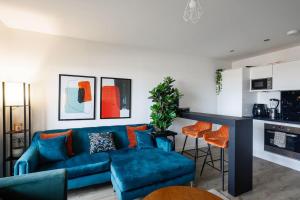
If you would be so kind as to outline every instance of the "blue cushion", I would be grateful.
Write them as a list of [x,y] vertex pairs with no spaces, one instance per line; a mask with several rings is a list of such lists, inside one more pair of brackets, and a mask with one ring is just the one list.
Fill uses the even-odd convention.
[[195,169],[195,165],[193,161],[175,152],[166,152],[162,150],[158,149],[143,149],[141,150],[131,150],[133,151],[126,150],[118,151],[111,154],[112,163],[111,166],[111,171],[112,175],[121,191],[126,191],[165,181],[182,176],[189,174],[194,173]]
[[45,163],[50,162],[55,162],[67,159],[68,158],[66,148],[66,136],[61,136],[59,137],[47,139],[42,139],[38,140],[39,153],[41,161],[41,162]]
[[157,136],[156,141],[157,148],[161,149],[167,152],[169,152],[173,150],[174,146],[173,142],[169,139],[165,137],[158,137]]
[[106,171],[108,171],[110,167],[110,161],[109,154],[105,152],[101,152],[103,153],[96,153],[91,155],[88,153],[84,153],[77,155],[74,156],[65,161],[58,162],[40,166],[39,171],[51,170],[55,169],[66,168],[67,170],[68,178],[70,179],[78,177],[83,176],[94,174]]
[[153,136],[150,134],[152,133],[152,129],[147,129],[149,130],[141,131],[135,131],[136,138],[137,142],[137,148],[140,149],[145,149],[154,148],[155,146],[154,147]]

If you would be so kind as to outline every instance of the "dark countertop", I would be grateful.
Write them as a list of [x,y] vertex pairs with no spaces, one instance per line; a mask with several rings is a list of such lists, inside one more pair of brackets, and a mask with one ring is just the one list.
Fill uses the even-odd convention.
[[179,115],[179,117],[184,118],[196,120],[203,121],[212,122],[218,124],[225,124],[233,126],[235,125],[236,121],[240,121],[252,119],[253,118],[245,117],[238,117],[222,115],[214,114],[203,113],[195,112],[180,112]]
[[277,119],[273,119],[261,117],[252,117],[252,119],[265,121],[276,122],[284,123],[293,124],[299,124],[300,126],[300,121],[292,121],[284,120],[279,118]]

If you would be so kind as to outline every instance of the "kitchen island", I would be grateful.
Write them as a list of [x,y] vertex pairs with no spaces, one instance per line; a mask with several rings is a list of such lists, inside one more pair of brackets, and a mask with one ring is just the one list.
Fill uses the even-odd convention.
[[181,112],[178,116],[182,118],[195,120],[200,121],[210,122],[215,124],[226,125],[230,127],[229,136],[228,161],[228,193],[234,196],[237,196],[248,191],[252,190],[253,162],[253,121],[251,118],[243,117],[236,117],[220,115],[203,113],[193,112]]

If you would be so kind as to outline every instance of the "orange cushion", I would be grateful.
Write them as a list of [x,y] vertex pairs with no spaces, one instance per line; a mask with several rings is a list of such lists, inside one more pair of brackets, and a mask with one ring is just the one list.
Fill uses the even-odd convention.
[[132,148],[136,147],[137,143],[136,141],[136,137],[134,131],[142,131],[147,130],[147,125],[143,125],[141,126],[136,126],[134,127],[130,126],[126,126],[127,132],[129,143],[128,147]]
[[65,132],[53,133],[48,133],[50,134],[45,133],[41,133],[40,136],[41,139],[48,139],[57,137],[62,136],[67,136],[67,140],[66,144],[67,150],[68,155],[70,156],[74,155],[72,145],[72,130],[69,130]]

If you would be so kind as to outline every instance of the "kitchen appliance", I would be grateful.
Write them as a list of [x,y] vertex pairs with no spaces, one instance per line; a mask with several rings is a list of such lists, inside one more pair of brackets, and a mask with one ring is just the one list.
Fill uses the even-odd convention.
[[265,124],[264,137],[264,150],[267,151],[282,155],[300,160],[300,128],[284,126],[280,125],[269,124]]
[[281,94],[281,112],[282,118],[283,120],[294,121],[300,121],[300,91],[282,91]]
[[253,107],[252,111],[253,117],[257,117],[264,118],[268,116],[268,109],[266,104],[254,104]]
[[270,99],[269,112],[269,116],[271,119],[275,119],[278,118],[278,108],[280,101],[279,99]]
[[271,90],[272,88],[272,78],[264,78],[262,79],[255,79],[251,80],[251,89],[252,91],[255,90],[253,91],[258,90]]

